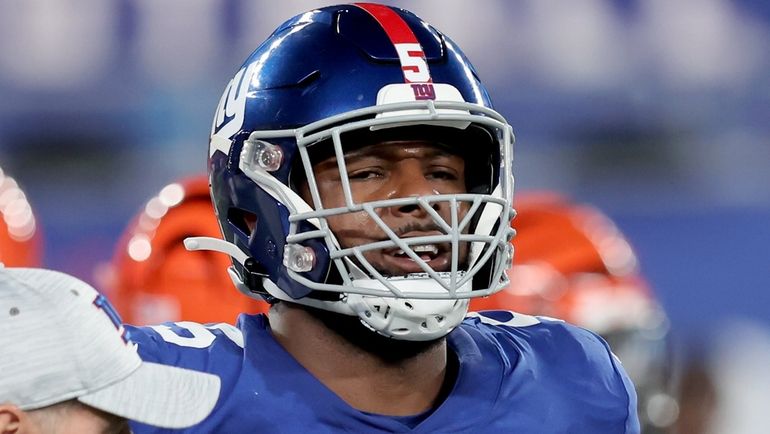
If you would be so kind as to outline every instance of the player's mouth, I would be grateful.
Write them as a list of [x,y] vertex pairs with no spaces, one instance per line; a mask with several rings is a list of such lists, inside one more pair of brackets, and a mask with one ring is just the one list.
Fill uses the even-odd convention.
[[[426,263],[429,267],[435,271],[449,271],[451,267],[451,251],[449,243],[438,243],[434,244],[428,244],[412,245],[411,248],[418,257]],[[392,249],[387,249],[383,251],[383,259],[390,270],[394,269],[398,270],[400,274],[421,273],[425,272],[415,260],[399,247]]]

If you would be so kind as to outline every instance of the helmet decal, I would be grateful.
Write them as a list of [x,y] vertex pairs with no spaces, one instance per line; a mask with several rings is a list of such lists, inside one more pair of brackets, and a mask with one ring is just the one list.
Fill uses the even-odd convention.
[[417,38],[403,18],[392,9],[383,5],[368,3],[356,3],[355,5],[367,11],[380,25],[388,36],[397,52],[406,83],[414,83],[413,88],[416,96],[420,94],[423,99],[436,99],[426,97],[433,94],[431,84],[432,80],[424,51]]
[[245,67],[240,69],[229,83],[224,91],[217,108],[212,126],[209,156],[213,155],[216,150],[219,150],[226,154],[229,152],[230,144],[230,138],[243,128],[245,113],[246,99],[250,80],[257,63],[253,63]]

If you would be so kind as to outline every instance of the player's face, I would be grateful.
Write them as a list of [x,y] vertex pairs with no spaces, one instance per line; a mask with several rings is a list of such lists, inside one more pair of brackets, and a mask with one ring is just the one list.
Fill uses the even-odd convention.
[[[345,153],[345,160],[353,201],[358,203],[390,199],[442,194],[466,193],[465,162],[460,156],[450,153],[446,148],[427,141],[389,141],[359,148]],[[401,238],[444,234],[427,211],[417,204],[376,209],[378,216]],[[389,239],[365,211],[328,217],[328,223],[343,248]],[[314,164],[314,170],[321,200],[325,208],[345,207],[339,170],[335,157],[331,157]],[[377,270],[386,275],[402,275],[424,271],[415,262],[397,248],[367,251],[364,256]],[[451,266],[451,250],[448,243],[421,246],[415,250],[434,271],[448,271]],[[433,204],[433,208],[445,221],[450,222],[449,202],[438,202]],[[467,245],[461,245],[460,262],[464,262],[467,255]],[[468,207],[460,204],[460,220],[467,213]],[[303,186],[302,193],[305,199],[309,201],[310,197],[307,186]]]

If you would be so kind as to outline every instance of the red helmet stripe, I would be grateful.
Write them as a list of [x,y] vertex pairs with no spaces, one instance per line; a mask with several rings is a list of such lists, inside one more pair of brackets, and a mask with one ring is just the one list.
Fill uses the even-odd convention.
[[384,5],[369,3],[355,3],[355,5],[365,10],[373,17],[374,17],[385,31],[393,44],[404,43],[418,43],[417,38],[404,20],[394,11],[391,8]]
[[410,83],[427,83],[432,81],[423,49],[414,33],[402,17],[391,8],[383,5],[370,3],[355,3],[354,5],[366,11],[377,21],[386,33],[397,52],[402,66],[405,82]]

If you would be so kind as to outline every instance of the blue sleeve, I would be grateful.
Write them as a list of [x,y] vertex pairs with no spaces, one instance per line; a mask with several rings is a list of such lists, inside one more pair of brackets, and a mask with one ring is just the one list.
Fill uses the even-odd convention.
[[610,347],[604,338],[592,331],[558,320],[552,320],[548,318],[538,317],[543,323],[549,323],[554,331],[560,329],[573,336],[590,362],[589,364],[606,384],[607,389],[605,393],[609,393],[609,399],[625,399],[625,434],[639,434],[641,430],[637,407],[637,396],[635,388],[618,357],[612,352]]
[[638,434],[641,432],[637,406],[637,394],[634,386],[618,358],[610,351],[610,353],[613,365],[623,381],[628,397],[628,417],[626,421],[626,434]]
[[641,429],[638,415],[637,402],[637,396],[636,389],[622,365],[622,361],[612,352],[608,343],[600,336],[590,331],[586,330],[602,343],[610,360],[612,367],[617,375],[621,380],[628,400],[627,411],[627,417],[625,427],[625,434],[640,434]]

